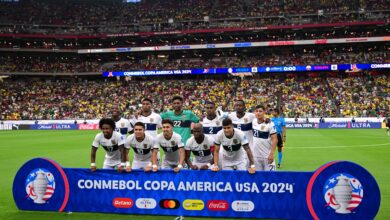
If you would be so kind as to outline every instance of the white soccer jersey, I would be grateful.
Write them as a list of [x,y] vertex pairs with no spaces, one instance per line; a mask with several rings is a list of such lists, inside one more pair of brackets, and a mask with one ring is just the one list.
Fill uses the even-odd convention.
[[272,146],[271,137],[271,135],[276,134],[274,123],[270,122],[271,123],[266,123],[264,122],[259,124],[257,119],[256,119],[254,120],[253,121],[253,141],[252,150],[254,157],[264,158],[268,158],[270,154]]
[[237,113],[235,112],[233,112],[228,115],[228,116],[232,121],[235,128],[239,129],[239,130],[243,131],[243,132],[247,138],[250,146],[252,145],[253,134],[252,129],[252,122],[255,118],[255,115],[252,113],[246,112],[243,117],[239,118],[237,117]]
[[217,117],[213,118],[215,119],[210,120],[206,117],[204,118],[203,118],[202,122],[204,134],[205,134],[209,135],[215,139],[217,134],[221,129],[222,131],[222,120]]
[[125,148],[130,149],[131,147],[134,151],[134,157],[133,161],[151,161],[152,150],[155,145],[155,141],[152,136],[145,134],[145,137],[140,143],[136,138],[134,133],[126,138],[125,145],[124,143]]
[[153,137],[156,137],[157,133],[157,129],[162,127],[161,123],[162,121],[162,119],[160,115],[153,112],[148,116],[144,116],[142,115],[138,116],[138,119],[134,119],[132,122],[132,126],[134,127],[134,124],[137,122],[143,122],[145,125],[145,133]]
[[168,140],[164,137],[163,133],[162,133],[157,136],[155,144],[154,149],[158,149],[161,147],[165,153],[164,160],[162,160],[170,165],[178,165],[178,164],[180,157],[179,148],[183,148],[184,146],[180,135],[174,132],[173,133],[172,137]]
[[111,138],[110,139],[106,139],[103,134],[102,132],[96,135],[94,140],[92,144],[93,147],[97,148],[100,146],[102,146],[106,152],[104,164],[109,166],[113,166],[117,165],[121,163],[121,153],[119,149],[119,146],[124,144],[124,140],[121,135],[120,133],[114,131]]
[[128,119],[120,118],[121,119],[115,122],[116,127],[115,131],[119,132],[125,139],[126,137],[127,133],[133,130],[130,122]]
[[220,148],[223,148],[223,166],[230,166],[238,164],[244,161],[246,162],[245,152],[242,146],[249,143],[246,137],[243,132],[235,128],[234,129],[234,133],[232,138],[227,138],[225,135],[223,130],[219,131],[215,140],[215,144],[220,145]]
[[211,136],[207,135],[205,135],[205,137],[202,143],[197,143],[197,142],[193,136],[188,140],[186,146],[185,145],[185,150],[189,150],[195,155],[194,159],[194,163],[210,163],[213,157],[212,155],[211,148],[214,144],[214,140]]

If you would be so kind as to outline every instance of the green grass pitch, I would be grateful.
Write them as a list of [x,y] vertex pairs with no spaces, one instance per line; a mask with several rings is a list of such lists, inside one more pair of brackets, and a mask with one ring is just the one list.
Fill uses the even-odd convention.
[[[64,167],[89,167],[90,161],[89,157],[92,140],[98,131],[0,131],[0,219],[85,219],[127,219],[151,219],[155,220],[162,219],[174,219],[176,216],[146,216],[124,215],[92,213],[74,213],[70,214],[49,212],[25,212],[17,210],[12,197],[12,183],[17,170],[28,160],[37,157],[44,157],[53,159]],[[313,171],[325,163],[335,160],[346,160],[358,163],[367,169],[377,179],[381,192],[381,206],[376,219],[390,219],[390,171],[388,167],[390,160],[390,138],[383,129],[365,129],[349,130],[345,129],[329,130],[288,130],[286,147],[284,152],[283,165],[283,170],[300,171]],[[97,164],[101,168],[105,151],[101,149],[98,152]],[[201,218],[185,217],[185,219],[207,219]]]

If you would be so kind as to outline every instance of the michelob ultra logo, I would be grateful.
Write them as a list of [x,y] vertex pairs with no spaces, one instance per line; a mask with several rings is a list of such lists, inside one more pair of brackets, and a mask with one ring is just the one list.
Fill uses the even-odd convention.
[[203,210],[205,205],[204,206],[204,202],[202,200],[198,200],[186,199],[188,200],[184,200],[183,204],[183,208],[186,210]]
[[162,199],[164,200],[160,200],[159,204],[161,208],[166,209],[178,209],[180,205],[179,201],[175,199]]
[[156,205],[156,200],[155,200],[151,198],[140,198],[136,200],[136,204],[137,208],[142,209],[153,209],[155,208],[157,204]]

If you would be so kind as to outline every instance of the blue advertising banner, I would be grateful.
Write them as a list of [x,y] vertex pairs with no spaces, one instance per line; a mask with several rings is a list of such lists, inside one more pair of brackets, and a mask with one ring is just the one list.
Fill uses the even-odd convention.
[[[240,73],[261,73],[284,72],[299,72],[322,71],[340,71],[350,70],[357,71],[361,70],[382,69],[386,69],[390,68],[390,63],[385,63],[383,64],[325,64],[317,65],[295,66],[273,66],[251,67],[243,67],[221,68],[206,68],[190,69],[168,70],[135,70],[125,71],[103,72],[103,77],[130,76],[142,76],[165,75],[181,75],[190,74],[194,75],[199,74],[217,74]],[[245,45],[248,43],[241,43],[237,45]],[[186,45],[179,47],[180,50]],[[177,48],[171,48],[174,49],[179,49]]]
[[78,130],[78,125],[76,124],[33,124],[35,125],[30,125],[30,130]]
[[286,124],[286,128],[293,128],[308,129],[319,128],[319,124],[317,123],[295,123],[287,122]]
[[62,168],[55,162],[49,159],[37,158],[29,161],[20,168],[15,177],[13,187],[14,200],[18,208],[22,210],[119,213],[130,214],[193,216],[252,218],[314,219],[373,219],[379,210],[380,202],[380,193],[378,185],[372,175],[362,167],[352,162],[342,161],[332,162],[324,165],[314,172],[257,172],[252,175],[243,171],[222,171],[218,172],[182,170],[177,174],[170,170],[162,170],[155,173],[146,173],[140,170],[135,170],[130,173],[119,173],[114,170],[99,170],[92,172],[88,169]]

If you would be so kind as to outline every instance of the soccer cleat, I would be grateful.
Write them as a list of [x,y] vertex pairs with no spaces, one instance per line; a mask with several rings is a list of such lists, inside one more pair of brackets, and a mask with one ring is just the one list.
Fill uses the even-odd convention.
[[281,168],[281,165],[279,164],[278,163],[277,168]]

